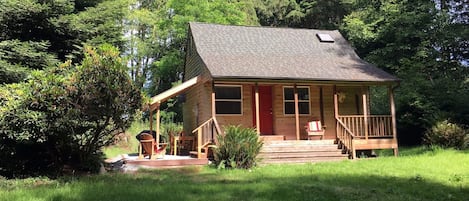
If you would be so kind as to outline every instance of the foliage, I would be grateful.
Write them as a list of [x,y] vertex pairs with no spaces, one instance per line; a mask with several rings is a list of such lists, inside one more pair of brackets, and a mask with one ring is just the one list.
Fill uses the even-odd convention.
[[[116,197],[122,200],[158,200],[162,199],[170,201],[183,200],[250,200],[259,201],[274,200],[381,200],[385,201],[406,200],[434,200],[438,201],[459,200],[465,200],[469,191],[469,174],[467,153],[453,150],[443,150],[436,153],[430,150],[418,149],[422,152],[409,155],[407,149],[401,149],[402,157],[383,157],[370,160],[364,160],[307,164],[293,164],[267,165],[247,170],[239,169],[227,171],[219,171],[213,168],[201,167],[189,167],[177,169],[140,170],[134,174],[109,174],[89,176],[74,178],[62,178],[58,180],[50,181],[39,178],[32,181],[8,180],[6,188],[0,188],[0,200],[36,200],[40,201],[57,199],[65,201],[72,200],[106,200]],[[44,180],[44,184],[39,183]]]
[[304,0],[300,1],[290,0],[260,0],[256,7],[256,11],[259,19],[260,24],[265,26],[296,27],[306,28],[325,29],[337,29],[341,24],[345,15],[349,13],[350,7],[349,2],[345,0]]
[[0,104],[0,160],[9,162],[0,164],[0,174],[10,177],[17,177],[40,174],[59,174],[65,164],[74,169],[84,169],[93,170],[98,167],[98,163],[101,156],[99,152],[101,148],[111,142],[113,136],[132,122],[134,113],[141,105],[141,94],[132,83],[128,76],[126,67],[119,58],[119,52],[114,48],[108,45],[104,45],[97,48],[86,47],[85,58],[80,65],[75,67],[68,62],[56,67],[52,67],[42,71],[33,71],[28,81],[24,83],[7,85],[1,88]]
[[447,120],[439,122],[430,129],[426,131],[423,139],[425,144],[435,146],[441,146],[445,148],[450,148],[462,149],[469,148],[469,130],[465,129],[458,125],[450,122]]
[[54,55],[47,52],[50,45],[48,42],[44,41],[38,42],[31,41],[23,42],[15,39],[13,40],[5,40],[0,42],[0,72],[4,72],[0,74],[0,83],[12,83],[22,81],[26,77],[26,73],[29,72],[28,69],[42,69],[53,64],[57,63],[57,59]]
[[74,62],[78,62],[84,57],[81,48],[85,43],[97,46],[104,43],[110,43],[119,47],[123,46],[122,36],[123,34],[121,22],[127,8],[126,0],[78,0],[74,1],[62,0],[29,0],[25,1],[19,0],[0,0],[0,83],[12,83],[22,81],[33,69],[41,69],[69,58],[75,58]]
[[217,136],[217,148],[214,150],[215,164],[220,167],[233,168],[242,168],[247,169],[252,167],[256,165],[256,158],[260,151],[262,147],[263,143],[259,139],[259,137],[255,130],[251,128],[244,128],[240,126],[235,126],[231,125],[224,128],[225,134]]
[[[369,1],[351,1],[352,12],[344,18],[344,23],[341,29],[357,49],[358,53],[368,61],[397,76],[402,79],[401,85],[396,91],[396,106],[399,133],[405,133],[400,136],[401,143],[410,144],[420,143],[424,132],[431,127],[440,119],[455,119],[459,124],[468,125],[467,118],[469,111],[465,103],[468,97],[469,92],[466,80],[469,74],[469,68],[467,68],[467,53],[468,29],[461,29],[468,24],[463,12],[453,13],[461,1]],[[467,7],[461,9],[467,11]]]
[[129,4],[127,0],[112,0],[110,1],[104,1],[93,7],[90,7],[83,11],[62,16],[50,20],[51,25],[56,28],[56,35],[60,37],[61,40],[55,40],[52,44],[61,48],[58,51],[59,58],[70,58],[78,61],[83,57],[81,48],[83,45],[98,46],[106,43],[111,44],[122,50],[124,46],[123,33],[123,26],[122,22],[128,11],[128,6]]

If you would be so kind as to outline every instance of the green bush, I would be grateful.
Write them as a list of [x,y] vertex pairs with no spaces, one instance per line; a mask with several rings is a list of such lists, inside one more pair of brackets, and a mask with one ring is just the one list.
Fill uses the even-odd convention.
[[445,148],[449,148],[464,149],[469,148],[469,130],[462,127],[456,124],[451,123],[447,120],[441,121],[436,123],[431,129],[427,130],[424,136],[423,142],[428,145],[436,146],[440,146]]
[[59,175],[64,171],[80,170],[85,171],[97,171],[102,155],[100,151],[102,147],[112,142],[114,136],[130,125],[134,118],[135,111],[141,107],[141,94],[131,81],[124,62],[120,59],[118,50],[106,44],[98,48],[85,47],[85,58],[80,65],[73,65],[69,62],[56,67],[51,67],[41,71],[33,71],[27,82],[0,86],[0,162],[0,175],[8,177],[23,177],[44,175],[53,176]]
[[217,147],[214,151],[215,164],[219,167],[234,168],[242,168],[247,169],[252,167],[256,165],[256,158],[260,151],[262,147],[263,143],[259,141],[259,137],[255,130],[251,128],[244,128],[240,126],[235,126],[232,125],[225,127],[225,135],[218,135],[217,138],[218,142]]

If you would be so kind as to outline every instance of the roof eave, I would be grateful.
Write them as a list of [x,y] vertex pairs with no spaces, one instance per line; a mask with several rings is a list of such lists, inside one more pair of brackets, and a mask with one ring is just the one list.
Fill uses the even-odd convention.
[[277,77],[260,77],[238,76],[213,76],[213,81],[240,82],[256,82],[279,83],[289,83],[293,82],[298,83],[303,83],[326,84],[334,84],[338,85],[343,84],[349,84],[372,85],[392,85],[400,83],[401,80],[397,78],[395,79],[368,80],[362,80],[358,79],[354,80],[345,80],[333,79],[311,78],[299,78]]

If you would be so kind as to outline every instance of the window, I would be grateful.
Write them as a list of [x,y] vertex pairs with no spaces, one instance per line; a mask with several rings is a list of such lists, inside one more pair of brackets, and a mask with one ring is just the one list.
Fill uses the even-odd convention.
[[[310,104],[309,87],[297,87],[298,97],[299,114],[310,114]],[[284,114],[295,114],[294,91],[294,87],[284,87]]]
[[232,86],[219,85],[215,86],[215,96],[216,114],[242,114],[242,87],[240,86]]

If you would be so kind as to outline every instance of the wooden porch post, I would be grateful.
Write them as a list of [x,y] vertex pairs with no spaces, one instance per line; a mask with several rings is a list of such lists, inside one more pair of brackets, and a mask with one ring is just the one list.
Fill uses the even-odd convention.
[[299,101],[297,87],[295,83],[294,88],[294,98],[295,112],[296,134],[297,140],[300,140],[300,136],[299,123]]
[[[397,136],[396,119],[395,103],[394,100],[394,94],[393,90],[392,85],[390,85],[388,91],[389,89],[389,94],[390,106],[391,114],[392,126],[393,140],[397,142]],[[394,155],[397,156],[398,156],[398,151],[397,147],[395,148],[394,149]]]
[[319,88],[319,98],[320,120],[323,126],[324,124],[325,126],[324,113],[324,107],[323,92],[323,88],[321,85]]
[[258,89],[258,85],[256,82],[255,87],[255,103],[256,125],[256,131],[259,136],[260,134],[260,104],[259,93]]
[[[212,86],[211,103],[211,107],[212,111],[211,114],[212,120],[216,119],[216,101],[215,86],[213,82],[212,81]],[[214,123],[212,122],[211,139],[213,143],[215,138],[213,132]],[[202,145],[201,143],[201,139],[198,139],[198,147]],[[200,133],[199,132],[201,132],[201,128],[200,130],[199,128],[198,135],[198,136],[202,136],[202,133]],[[198,154],[198,157],[200,157],[200,154]],[[200,144],[199,142],[200,140]],[[198,150],[200,150],[199,148]]]
[[[335,119],[338,119],[339,118],[338,103],[338,99],[337,88],[334,84],[333,90],[334,96],[333,94],[334,108],[334,113]],[[336,137],[338,140],[339,136],[338,136],[339,134],[338,125],[336,121]]]
[[363,106],[364,122],[365,140],[368,140],[369,129],[368,128],[368,106],[367,99],[368,101],[367,94],[367,88],[365,87],[363,88],[362,89],[362,98]]
[[216,98],[215,94],[214,85],[212,90],[211,97],[211,107],[212,111],[211,113],[211,117],[214,118],[216,117],[216,103],[215,98]]
[[150,109],[149,116],[150,130],[150,135],[153,129],[153,112],[151,108]]
[[334,90],[333,88],[334,94],[334,112],[335,118],[339,118],[339,114],[338,99],[337,88],[334,84]]
[[156,116],[157,114],[156,121],[156,142],[157,146],[159,146],[159,142],[160,130],[160,102],[156,103],[158,104],[157,111]]

